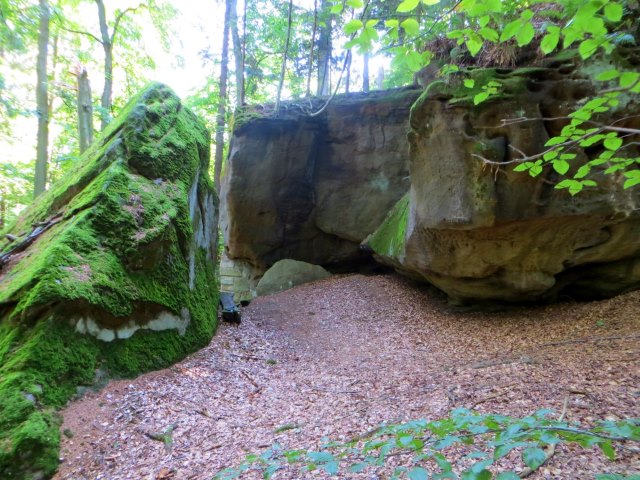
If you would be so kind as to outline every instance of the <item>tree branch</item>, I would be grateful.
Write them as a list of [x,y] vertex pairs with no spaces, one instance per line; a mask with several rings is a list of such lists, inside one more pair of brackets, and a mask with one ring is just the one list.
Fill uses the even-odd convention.
[[68,28],[61,25],[60,24],[59,28],[66,31],[87,36],[93,39],[101,44],[103,44],[102,40],[93,34],[89,32]]
[[130,12],[133,13],[138,10],[142,8],[146,8],[146,4],[140,4],[135,7],[130,7],[118,13],[115,20],[110,40],[111,44],[113,44],[120,22],[125,15]]

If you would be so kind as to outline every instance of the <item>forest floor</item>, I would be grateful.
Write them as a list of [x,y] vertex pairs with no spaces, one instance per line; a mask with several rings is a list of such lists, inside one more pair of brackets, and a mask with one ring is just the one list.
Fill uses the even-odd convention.
[[[276,441],[288,448],[317,448],[325,437],[344,441],[386,422],[443,417],[456,406],[515,416],[524,416],[544,407],[560,411],[567,398],[566,420],[589,423],[596,419],[640,418],[640,291],[603,301],[584,303],[566,303],[496,312],[467,312],[448,306],[442,298],[395,275],[367,276],[353,274],[339,276],[255,300],[244,311],[241,325],[222,324],[210,345],[168,369],[146,374],[132,380],[111,381],[106,387],[70,404],[65,410],[61,450],[62,463],[55,479],[210,479],[219,469],[238,464],[247,453],[263,451]],[[625,453],[612,463],[595,449],[563,446],[531,479],[589,479],[599,472],[640,473],[640,455]],[[279,475],[275,478],[325,478],[318,472]],[[157,440],[170,428],[172,445]],[[379,473],[370,472],[357,478],[387,478]],[[338,478],[356,478],[352,473]]]

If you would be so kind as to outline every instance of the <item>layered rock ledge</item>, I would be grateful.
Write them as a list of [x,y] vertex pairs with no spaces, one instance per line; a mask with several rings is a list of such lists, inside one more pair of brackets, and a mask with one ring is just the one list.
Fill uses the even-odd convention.
[[[514,302],[555,299],[560,295],[582,298],[605,297],[640,287],[640,189],[623,190],[624,177],[604,173],[609,163],[597,168],[593,176],[599,185],[572,197],[566,191],[553,188],[563,178],[550,167],[536,178],[513,170],[521,154],[534,155],[546,150],[545,144],[551,137],[558,136],[570,119],[566,117],[597,92],[598,84],[593,79],[599,72],[612,68],[608,60],[581,65],[572,60],[560,61],[550,67],[509,71],[482,69],[470,72],[480,86],[493,78],[503,86],[500,94],[477,106],[471,101],[475,92],[464,87],[460,80],[433,82],[411,109],[410,151],[411,190],[391,211],[385,222],[367,242],[375,250],[377,259],[412,277],[433,283],[456,302],[499,301]],[[597,121],[605,125],[617,119],[616,125],[637,128],[640,106],[628,97],[619,107],[600,116]],[[599,155],[604,147],[596,144],[587,148],[575,147],[570,173]],[[631,156],[638,155],[637,146],[631,144],[628,149]]]

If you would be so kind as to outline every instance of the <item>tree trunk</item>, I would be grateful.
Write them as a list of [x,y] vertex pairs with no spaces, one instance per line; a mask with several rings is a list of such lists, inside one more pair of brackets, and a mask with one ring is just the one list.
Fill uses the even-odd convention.
[[229,42],[230,19],[231,17],[231,9],[236,0],[226,0],[225,18],[223,32],[221,60],[221,68],[219,84],[219,103],[216,121],[215,144],[214,173],[215,188],[219,191],[224,149],[224,137],[226,109],[228,66]]
[[242,43],[239,35],[238,26],[237,4],[237,0],[232,0],[231,11],[230,25],[233,47],[233,52],[235,64],[236,90],[236,105],[241,107],[244,103],[244,60]]
[[7,208],[6,191],[5,187],[0,187],[0,229],[4,228],[6,224],[6,214]]
[[92,98],[88,74],[85,68],[81,66],[77,73],[77,106],[80,153],[84,153],[93,141],[93,123]]
[[379,66],[377,71],[376,88],[379,90],[383,90],[384,80],[384,68],[381,66]]
[[34,197],[36,197],[45,191],[47,176],[48,150],[48,126],[49,120],[48,97],[47,61],[48,51],[50,14],[48,0],[39,0],[40,13],[38,43],[36,96],[38,119],[37,142],[37,153],[35,169]]
[[103,0],[95,0],[98,8],[98,13],[101,36],[101,41],[103,48],[105,57],[104,62],[104,86],[101,98],[101,131],[104,130],[110,121],[111,117],[112,90],[113,86],[113,47],[107,24],[105,8]]
[[[55,85],[57,77],[58,53],[59,33],[54,33],[52,41],[50,41],[52,48],[51,63],[50,61],[51,67],[50,71],[51,73],[51,83]],[[55,95],[53,94],[49,95],[50,92],[48,92],[48,110],[52,116],[54,109],[54,105]]]
[[363,92],[367,93],[370,91],[369,74],[369,53],[365,51],[363,59]]
[[348,56],[350,57],[347,60],[346,70],[345,85],[345,93],[349,93],[350,91],[351,72],[352,56]]
[[332,33],[332,16],[329,10],[332,4],[329,0],[322,0],[322,7],[321,5],[322,14],[321,25],[318,44],[318,81],[317,96],[328,96],[330,93],[330,76],[332,52],[332,43],[331,39]]
[[278,88],[276,101],[275,108],[276,115],[279,113],[281,96],[286,70],[286,65],[288,57],[288,53],[292,26],[292,14],[293,0],[290,0],[288,8],[288,24],[286,41],[283,56],[283,58],[280,79]]
[[310,91],[311,79],[313,70],[315,41],[318,23],[318,11],[317,0],[314,0],[314,20],[312,33],[311,38],[311,44],[309,53],[309,57],[308,64],[309,62],[308,71],[306,89],[306,96],[309,97],[311,96],[311,89]]

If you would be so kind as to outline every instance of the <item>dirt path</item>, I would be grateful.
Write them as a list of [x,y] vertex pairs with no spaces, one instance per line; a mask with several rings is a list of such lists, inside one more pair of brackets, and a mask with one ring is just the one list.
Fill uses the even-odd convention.
[[[220,469],[238,462],[246,453],[260,451],[277,441],[288,447],[316,447],[324,436],[344,440],[386,421],[442,417],[453,408],[462,406],[511,415],[526,415],[542,407],[559,410],[568,395],[568,420],[614,419],[640,415],[640,291],[601,302],[565,304],[495,313],[466,313],[451,309],[440,299],[396,276],[348,275],[329,279],[256,300],[244,312],[241,326],[223,325],[209,346],[169,369],[117,382],[70,405],[63,413],[65,420],[61,454],[64,460],[55,479],[208,479]],[[593,478],[593,472],[640,473],[640,457],[627,455],[612,465],[597,451],[561,448],[542,471],[528,478],[571,479]],[[151,437],[170,427],[174,426],[171,449]]]

